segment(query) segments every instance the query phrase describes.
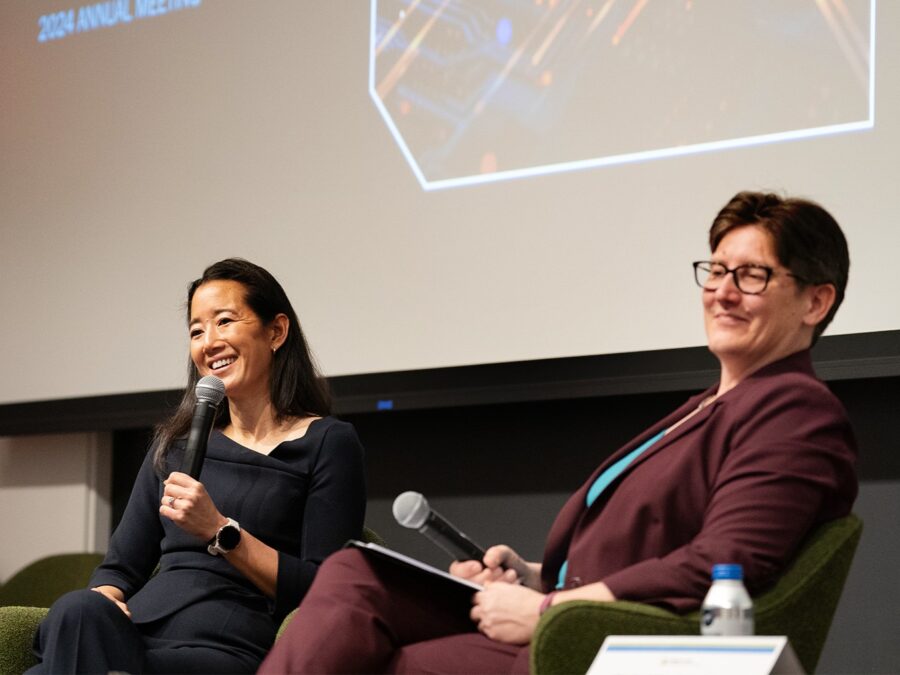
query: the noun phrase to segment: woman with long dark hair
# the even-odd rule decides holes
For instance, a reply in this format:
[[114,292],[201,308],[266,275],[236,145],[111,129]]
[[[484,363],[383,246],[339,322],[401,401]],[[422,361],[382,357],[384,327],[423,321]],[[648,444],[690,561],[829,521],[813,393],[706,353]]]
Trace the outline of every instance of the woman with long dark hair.
[[[131,673],[254,672],[273,642],[280,620],[301,601],[323,559],[350,539],[361,536],[365,507],[363,450],[352,426],[330,417],[330,398],[326,384],[316,371],[296,315],[282,287],[268,271],[245,260],[230,258],[211,265],[188,289],[188,324],[191,356],[185,393],[174,415],[156,429],[152,449],[140,471],[122,521],[113,535],[107,556],[92,577],[89,590],[71,592],[54,604],[34,643],[41,662],[29,672],[44,673],[125,671]],[[216,375],[224,384],[226,400],[220,405],[198,481],[179,471],[195,402],[194,388],[201,376]]]

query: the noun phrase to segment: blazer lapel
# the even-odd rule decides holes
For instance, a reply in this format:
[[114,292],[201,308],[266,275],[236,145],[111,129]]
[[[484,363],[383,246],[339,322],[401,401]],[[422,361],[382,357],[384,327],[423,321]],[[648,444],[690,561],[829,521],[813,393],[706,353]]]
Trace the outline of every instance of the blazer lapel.
[[[696,408],[702,400],[714,393],[715,385],[701,393],[690,398],[680,407],[649,429],[643,434],[619,449],[604,461],[578,491],[585,493],[603,471],[646,441],[680,420]],[[651,456],[698,424],[709,414],[714,404],[701,411],[676,429],[656,442],[631,463],[623,473],[623,475],[647,457]]]
[[[686,403],[652,427],[639,437],[620,448],[601,463],[598,467],[584,483],[569,499],[558,514],[545,542],[544,570],[549,573],[543,579],[552,587],[553,580],[550,578],[558,569],[568,550],[569,542],[578,522],[586,512],[586,494],[590,487],[604,470],[656,434],[675,423],[697,407],[702,400],[715,391],[715,385],[704,392],[688,399]],[[649,448],[626,469],[623,475],[629,471],[647,456],[656,452],[698,424],[710,413],[704,409],[672,433],[665,436]]]
[[[649,458],[660,452],[673,443],[691,432],[705,422],[716,407],[722,403],[717,399],[699,411],[671,432],[666,434],[633,461],[629,465],[620,475],[624,476]],[[669,425],[673,424],[690,412],[690,408],[686,413],[671,421]],[[663,425],[656,433],[667,427]]]

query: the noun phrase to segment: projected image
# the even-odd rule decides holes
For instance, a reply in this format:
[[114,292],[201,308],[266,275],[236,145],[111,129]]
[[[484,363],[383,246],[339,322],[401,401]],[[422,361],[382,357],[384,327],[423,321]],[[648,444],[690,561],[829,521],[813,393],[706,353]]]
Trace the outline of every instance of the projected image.
[[432,189],[871,128],[873,104],[874,0],[652,0],[372,0],[370,93],[422,187]]

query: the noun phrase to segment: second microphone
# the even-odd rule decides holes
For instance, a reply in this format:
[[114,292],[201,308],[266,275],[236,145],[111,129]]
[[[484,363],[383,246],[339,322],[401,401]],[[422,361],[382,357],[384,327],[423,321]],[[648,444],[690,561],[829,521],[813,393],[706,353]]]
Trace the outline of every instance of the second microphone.
[[455,560],[483,560],[484,550],[470,539],[460,530],[431,508],[423,495],[412,490],[399,494],[394,501],[392,510],[395,518],[401,526],[417,530],[446,552]]

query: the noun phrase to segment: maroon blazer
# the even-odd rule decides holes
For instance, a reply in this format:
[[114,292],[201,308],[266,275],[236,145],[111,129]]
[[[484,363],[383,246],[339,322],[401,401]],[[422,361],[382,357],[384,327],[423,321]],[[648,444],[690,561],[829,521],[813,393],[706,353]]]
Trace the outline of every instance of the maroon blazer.
[[802,351],[757,371],[644,452],[614,481],[588,510],[585,504],[586,491],[606,467],[695,409],[716,387],[697,396],[607,459],[563,507],[548,535],[542,571],[545,590],[555,587],[560,566],[568,558],[568,586],[604,581],[617,598],[666,606],[680,612],[698,607],[709,585],[713,563],[742,563],[745,582],[752,595],[774,582],[810,530],[819,523],[849,514],[857,493],[856,445],[846,412],[838,400],[814,375],[809,351]]

